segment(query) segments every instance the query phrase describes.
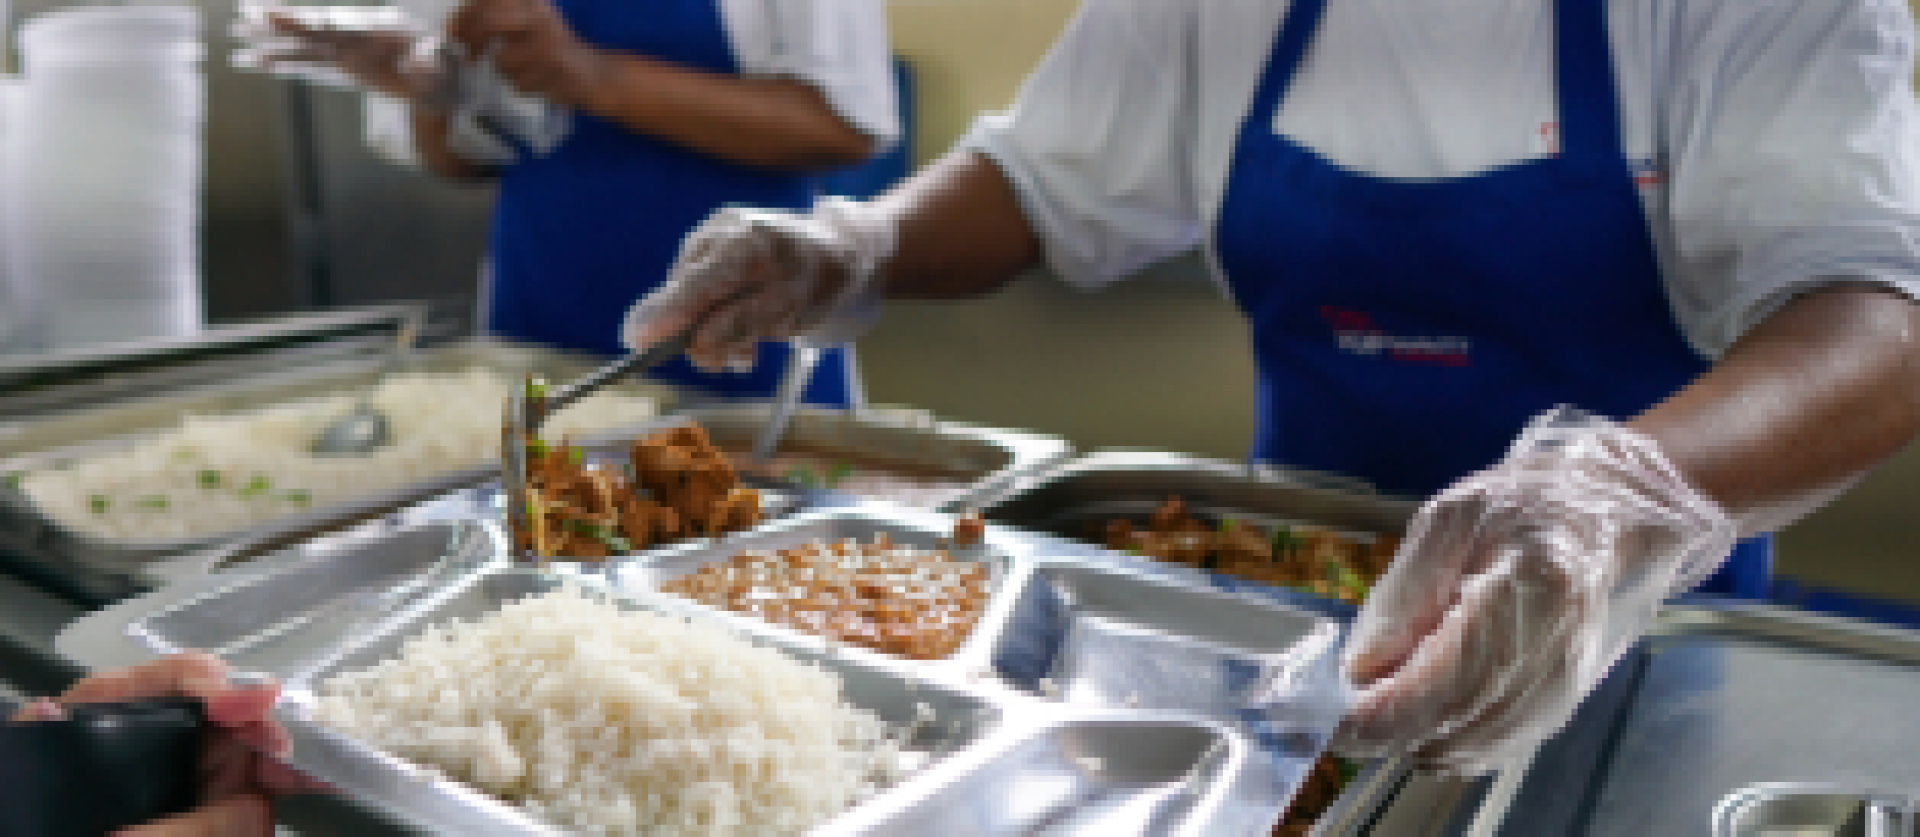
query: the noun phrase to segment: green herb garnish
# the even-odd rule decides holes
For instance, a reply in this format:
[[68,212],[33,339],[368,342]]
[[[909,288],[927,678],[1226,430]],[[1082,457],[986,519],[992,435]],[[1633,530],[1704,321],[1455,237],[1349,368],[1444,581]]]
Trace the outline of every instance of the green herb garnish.
[[549,389],[547,382],[543,379],[537,378],[531,378],[527,380],[526,389],[526,394],[529,399],[541,399],[545,397]]
[[808,466],[800,465],[789,468],[783,475],[786,480],[797,485],[808,488],[822,488],[821,481],[818,475]]
[[217,470],[210,470],[199,470],[197,477],[199,486],[206,489],[211,489],[220,487],[223,481],[223,475]]
[[1216,526],[1219,532],[1223,534],[1235,531],[1240,521],[1230,518],[1223,518],[1217,521]]
[[1276,557],[1284,557],[1304,545],[1305,539],[1299,535],[1290,527],[1284,525],[1276,527],[1272,537],[1273,549]]
[[821,481],[821,488],[834,489],[851,476],[854,470],[851,464],[846,462],[836,462],[828,470]]
[[281,493],[281,499],[287,502],[304,505],[310,503],[312,498],[311,492],[307,490],[294,490]]
[[631,542],[616,532],[607,527],[584,521],[570,520],[567,523],[568,528],[575,532],[595,538],[616,552],[626,552],[634,550]]
[[137,505],[143,508],[161,510],[167,509],[171,501],[165,496],[152,496],[142,498],[136,501]]
[[111,507],[111,500],[104,495],[100,495],[96,494],[89,497],[89,506],[94,513],[99,514],[105,514]]
[[529,439],[526,446],[529,457],[540,457],[545,456],[548,451],[548,447],[545,442],[539,439]]
[[238,491],[239,495],[243,497],[254,497],[267,493],[271,487],[269,480],[263,475],[255,475]]
[[568,459],[573,464],[578,465],[583,462],[583,452],[578,448],[570,446],[567,450]]
[[23,471],[12,471],[0,476],[0,482],[3,482],[8,488],[19,489],[27,472]]

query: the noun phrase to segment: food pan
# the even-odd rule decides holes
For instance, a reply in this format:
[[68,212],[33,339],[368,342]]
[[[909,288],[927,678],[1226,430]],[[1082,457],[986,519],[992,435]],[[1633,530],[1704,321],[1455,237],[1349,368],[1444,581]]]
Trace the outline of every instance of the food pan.
[[[1920,704],[1920,633],[1762,605],[1697,601],[1668,607],[1645,639],[1584,704],[1568,728],[1540,748],[1529,762],[1488,780],[1458,783],[1400,770],[1343,799],[1345,817],[1329,835],[1577,834],[1598,837],[1712,833],[1716,825],[1779,827],[1746,834],[1877,834],[1847,829],[1886,823],[1883,793],[1920,789],[1920,726],[1912,723],[1913,707]],[[1827,797],[1851,795],[1855,801],[1768,790],[1794,786],[1839,789]]]
[[1822,835],[1826,837],[1914,837],[1920,824],[1914,798],[1904,793],[1806,783],[1774,783],[1747,788],[1723,801],[1714,814],[1713,837],[1772,837],[1776,835]]
[[[804,407],[796,411],[782,439],[780,454],[798,454],[852,466],[857,480],[842,487],[859,494],[858,474],[867,471],[953,483],[946,491],[916,491],[910,500],[935,510],[951,511],[978,506],[1013,481],[1064,460],[1072,448],[1060,438],[1027,432],[985,428],[938,420],[921,411],[873,408],[857,411]],[[769,415],[767,404],[706,407],[690,410],[686,415],[706,426],[716,445],[738,455],[750,452]]]
[[[281,542],[319,529],[337,528],[341,520],[360,519],[491,478],[498,466],[487,464],[448,473],[410,485],[295,514],[224,535],[196,539],[143,542],[101,538],[69,529],[33,507],[22,492],[0,485],[0,551],[101,601],[114,600],[156,582],[141,570],[158,559],[222,545]],[[48,468],[123,447],[175,425],[183,413],[241,412],[304,398],[355,392],[373,382],[379,359],[370,357],[304,369],[286,370],[168,396],[142,399],[16,426],[0,445],[0,473]],[[443,373],[481,366],[515,376],[530,373],[565,379],[591,367],[586,361],[552,351],[486,340],[473,340],[421,352],[413,369]],[[665,410],[676,398],[671,390],[647,383],[628,387],[628,392],[654,397]]]
[[[990,527],[980,545],[954,549],[949,542],[955,523],[954,517],[872,503],[807,512],[717,540],[667,547],[615,562],[609,575],[621,589],[655,591],[671,580],[748,551],[774,551],[814,543],[851,541],[870,542],[883,534],[896,545],[924,549],[947,549],[953,558],[987,564],[991,578],[987,603],[972,633],[946,662],[963,671],[983,671],[991,653],[989,645],[1012,610],[1013,596],[1024,574],[1025,545],[1006,531]],[[827,640],[793,629],[766,624],[763,620],[686,601],[682,606],[713,613],[715,618],[744,620],[784,635],[791,646],[827,646]],[[884,657],[915,666],[925,664],[842,643],[836,650],[852,658]],[[679,601],[678,597],[663,592],[658,594]]]
[[1111,518],[1143,519],[1169,497],[1180,496],[1195,513],[1205,517],[1230,517],[1261,525],[1309,525],[1363,538],[1400,532],[1418,505],[1412,501],[1376,495],[1318,475],[1159,452],[1112,451],[1092,454],[1016,480],[981,509],[989,520],[1072,539],[1085,539],[1090,527]]
[[0,440],[25,419],[54,411],[84,409],[118,400],[259,374],[272,369],[331,361],[392,346],[393,333],[410,317],[425,311],[420,304],[399,304],[298,315],[208,329],[193,336],[0,357]]

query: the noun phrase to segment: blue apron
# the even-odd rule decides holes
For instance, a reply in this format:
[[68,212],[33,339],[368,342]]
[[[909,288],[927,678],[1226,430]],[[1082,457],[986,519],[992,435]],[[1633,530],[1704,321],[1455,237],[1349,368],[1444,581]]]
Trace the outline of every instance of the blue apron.
[[[1709,367],[1683,339],[1669,308],[1646,218],[1622,149],[1605,9],[1601,0],[1556,0],[1555,47],[1562,148],[1558,155],[1446,180],[1395,180],[1347,170],[1270,127],[1323,16],[1326,0],[1293,0],[1239,133],[1215,232],[1217,257],[1236,302],[1250,320],[1259,371],[1259,430],[1252,453],[1256,459],[1355,475],[1397,495],[1428,496],[1460,477],[1494,463],[1531,417],[1563,402],[1614,417],[1632,417],[1681,388]],[[1763,597],[1770,560],[1767,540],[1742,543],[1705,591]]]
[[[732,163],[629,130],[596,116],[576,112],[571,134],[548,156],[526,158],[503,172],[491,230],[491,274],[484,304],[486,329],[500,335],[605,355],[622,353],[617,336],[626,309],[663,281],[684,236],[715,210],[729,203],[802,210],[812,204],[813,192],[809,175],[759,169]],[[737,75],[737,67],[716,0],[556,0],[559,11],[582,40],[606,48],[645,55],[711,73]],[[752,373],[700,374],[683,357],[654,371],[654,377],[730,397],[764,397],[773,391],[788,356],[785,344],[765,343]],[[844,405],[849,397],[849,367],[843,351],[825,355],[805,396],[812,403]]]

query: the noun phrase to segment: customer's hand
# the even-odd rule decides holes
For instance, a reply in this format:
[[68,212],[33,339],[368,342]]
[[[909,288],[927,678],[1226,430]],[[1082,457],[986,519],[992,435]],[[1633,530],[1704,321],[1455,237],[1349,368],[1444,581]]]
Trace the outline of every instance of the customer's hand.
[[596,94],[601,91],[610,56],[579,39],[549,0],[469,0],[448,20],[447,35],[473,58],[490,60],[500,76],[519,91],[579,109],[591,110]]
[[1357,756],[1409,753],[1429,766],[1456,773],[1482,773],[1512,763],[1562,727],[1608,669],[1650,625],[1662,601],[1703,581],[1725,559],[1736,537],[1736,525],[1715,503],[1693,490],[1650,439],[1605,421],[1560,410],[1534,422],[1502,463],[1459,482],[1427,503],[1415,518],[1394,565],[1374,589],[1357,622],[1345,656],[1349,677],[1362,690],[1335,746]]
[[870,324],[880,295],[878,270],[894,248],[894,223],[868,204],[830,197],[806,215],[755,209],[722,209],[688,236],[666,282],[627,312],[621,338],[628,347],[638,350],[672,337],[696,321],[702,323],[688,353],[697,365],[710,369],[750,364],[757,340],[805,336],[823,344],[846,342]]
[[228,681],[229,667],[209,654],[187,653],[135,667],[93,675],[77,683],[57,699],[37,701],[20,711],[14,721],[56,720],[63,717],[63,706],[98,703],[122,703],[162,697],[197,698],[204,706],[212,731],[202,763],[201,806],[190,812],[122,832],[121,837],[264,837],[274,832],[268,799],[279,794],[325,790],[322,786],[281,764],[276,757],[284,757],[291,747],[287,735],[268,715],[279,692],[277,685],[235,686]]

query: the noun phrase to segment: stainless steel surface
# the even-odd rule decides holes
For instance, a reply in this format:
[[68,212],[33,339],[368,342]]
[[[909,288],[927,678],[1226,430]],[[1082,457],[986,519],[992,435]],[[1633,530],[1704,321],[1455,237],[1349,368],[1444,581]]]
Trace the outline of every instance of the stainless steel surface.
[[[858,412],[803,406],[794,412],[783,438],[780,453],[802,453],[845,458],[880,469],[891,466],[914,472],[949,474],[965,483],[935,509],[949,512],[976,507],[1024,475],[1035,473],[1066,459],[1072,448],[1062,439],[1037,433],[986,428],[940,420],[920,411],[875,409]],[[684,415],[705,427],[716,445],[732,453],[748,453],[759,430],[768,423],[770,406],[764,404],[701,407],[689,410]]]
[[296,561],[263,575],[244,578],[129,625],[131,634],[161,654],[197,648],[219,656],[241,669],[285,676],[301,671],[319,655],[368,630],[377,619],[481,566],[504,547],[498,525],[463,521],[423,523],[331,545],[325,560]]
[[1181,497],[1192,511],[1207,516],[1226,516],[1258,523],[1306,524],[1362,536],[1399,533],[1418,505],[1413,501],[1342,489],[1317,475],[1160,452],[1110,451],[1096,453],[1019,478],[982,507],[987,519],[1073,539],[1087,539],[1098,524],[1112,518],[1142,518],[1169,497]]
[[[306,364],[362,354],[388,337],[397,325],[420,308],[415,305],[390,305],[371,308],[325,312],[212,328],[196,336],[0,358],[0,439],[26,419],[59,411],[92,408],[111,401],[163,393],[298,364]],[[0,440],[0,450],[10,447]]]
[[808,341],[796,338],[792,341],[787,368],[784,372],[771,405],[767,423],[758,436],[752,450],[753,462],[766,464],[779,449],[781,440],[804,391],[811,380],[822,356],[822,350]]
[[[199,571],[228,562],[205,550],[222,545],[237,553],[254,553],[306,536],[314,530],[336,528],[344,521],[375,516],[413,502],[494,478],[498,465],[487,463],[221,536],[181,541],[134,542],[96,538],[69,529],[39,512],[15,489],[0,487],[0,551],[110,600],[157,582],[145,569],[162,558],[202,552],[210,559]],[[33,470],[122,448],[175,425],[182,413],[234,413],[302,399],[356,391],[377,373],[379,357],[364,357],[321,366],[288,370],[171,395],[130,401],[83,413],[16,425],[0,449],[0,472]],[[531,373],[570,378],[591,365],[573,357],[547,350],[479,338],[422,352],[416,368],[438,372],[483,367],[515,377]],[[664,411],[677,399],[672,389],[651,384],[623,386],[624,391],[656,397]]]
[[[1920,786],[1920,728],[1912,722],[1913,707],[1920,704],[1920,633],[1764,605],[1675,605],[1664,612],[1645,642],[1621,663],[1563,733],[1543,746],[1526,765],[1480,785],[1436,793],[1447,784],[1428,777],[1404,775],[1371,789],[1371,798],[1357,801],[1380,820],[1329,833],[1374,835],[1445,834],[1525,835],[1575,833],[1592,837],[1709,834],[1724,811],[1750,801],[1754,789],[1786,783],[1853,789],[1854,793],[1911,793]],[[1761,817],[1779,828],[1747,834],[1845,834],[1852,816],[1831,800],[1804,799],[1767,806]]]
[[1714,813],[1713,837],[1913,837],[1917,824],[1915,799],[1907,794],[1841,786],[1798,783],[1775,783],[1746,788],[1725,799]]
[[[869,537],[883,532],[900,542],[931,543],[951,527],[951,517],[875,504],[803,514],[710,544],[655,551],[602,567],[557,564],[545,571],[513,566],[501,539],[486,540],[489,556],[427,585],[349,638],[300,614],[439,563],[455,540],[422,520],[458,520],[486,503],[472,499],[420,514],[411,524],[310,545],[277,568],[177,596],[158,610],[123,607],[78,626],[75,632],[148,639],[150,654],[170,646],[154,636],[203,636],[252,656],[249,667],[286,678],[288,695],[276,711],[295,737],[295,764],[414,827],[447,834],[547,834],[555,832],[473,789],[322,727],[310,716],[315,687],[330,674],[385,659],[408,637],[446,619],[479,617],[514,599],[570,581],[627,606],[706,620],[832,671],[843,680],[847,700],[910,732],[913,749],[931,755],[928,765],[814,831],[815,836],[900,834],[1265,835],[1338,717],[1311,703],[1334,671],[1337,624],[1325,618],[1204,590],[1182,590],[1178,579],[1138,577],[1128,566],[1107,566],[1098,555],[1036,557],[1052,541],[990,526],[981,558],[1003,566],[989,610],[966,647],[949,660],[917,662],[831,645],[746,616],[720,613],[657,591],[658,582],[734,551],[816,538]],[[1146,699],[1109,700],[1124,688],[1057,699],[1036,688],[1011,687],[989,667],[1016,650],[1011,634],[1025,629],[1014,608],[1038,584],[1049,585],[1041,597],[1070,608],[1067,622],[1082,615],[1126,626],[1128,634],[1210,651],[1218,670],[1185,660],[1182,671],[1254,699],[1258,724],[1237,709],[1228,718],[1208,717],[1220,702],[1202,699],[1195,709],[1153,709],[1161,693],[1148,687]],[[1115,683],[1121,672],[1144,670],[1134,660],[1114,658],[1091,646],[1067,653],[1060,680]],[[258,650],[282,643],[298,653],[273,659]],[[83,649],[81,655],[120,663],[125,657]],[[1261,619],[1288,627],[1278,632],[1253,629]],[[1110,647],[1131,656],[1142,649]]]
[[390,420],[372,404],[373,393],[380,383],[400,369],[409,357],[423,327],[419,316],[409,318],[402,324],[381,370],[376,375],[373,383],[363,390],[354,407],[350,412],[325,428],[318,436],[311,450],[317,455],[363,455],[391,443]]
[[[713,542],[687,544],[643,553],[615,566],[608,577],[622,591],[657,591],[668,582],[706,566],[726,561],[743,552],[780,550],[812,543],[870,542],[883,535],[896,545],[921,549],[947,548],[954,559],[986,563],[991,576],[988,600],[972,634],[951,656],[934,667],[953,668],[957,677],[987,670],[991,655],[990,638],[999,634],[1013,607],[1013,592],[1020,588],[1026,563],[1015,560],[1028,554],[1023,543],[1003,530],[989,529],[981,546],[961,549],[948,548],[954,520],[944,515],[870,505],[810,511]],[[762,629],[782,636],[791,645],[824,648],[834,645],[817,636],[770,624]],[[714,614],[716,619],[763,625],[759,619],[689,602],[684,607]],[[840,645],[835,650],[854,658],[900,659],[864,648]],[[904,661],[918,669],[931,663]]]

